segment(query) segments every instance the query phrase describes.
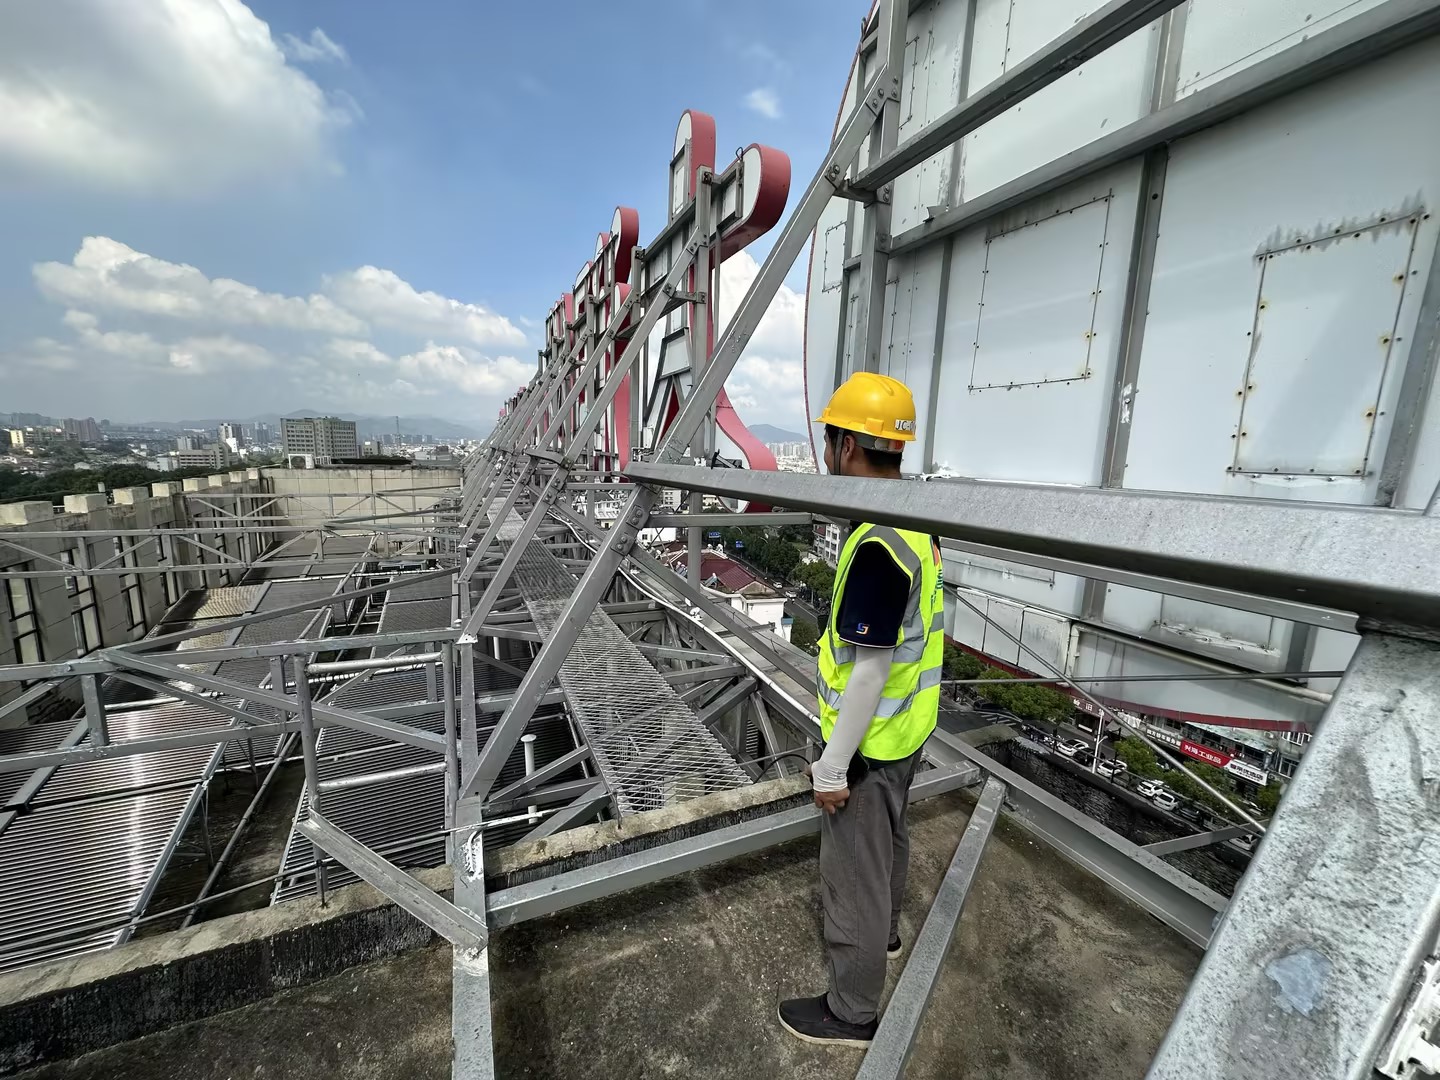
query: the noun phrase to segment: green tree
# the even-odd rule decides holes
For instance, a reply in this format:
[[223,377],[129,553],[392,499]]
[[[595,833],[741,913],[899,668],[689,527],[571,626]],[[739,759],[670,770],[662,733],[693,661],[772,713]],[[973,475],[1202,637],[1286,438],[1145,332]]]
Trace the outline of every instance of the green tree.
[[974,679],[980,677],[985,665],[974,655],[947,641],[944,648],[943,672],[946,679]]
[[769,561],[776,574],[784,580],[792,573],[799,563],[799,554],[792,544],[781,542],[771,543],[768,549]]
[[1281,786],[1278,782],[1267,785],[1259,790],[1254,800],[1264,815],[1271,816],[1275,813],[1281,800],[1282,794]]
[[1160,767],[1158,757],[1150,746],[1141,739],[1127,735],[1115,744],[1115,755],[1125,762],[1132,774],[1145,778],[1158,779],[1166,775],[1164,770]]
[[791,643],[800,648],[813,654],[818,652],[818,628],[808,620],[796,618],[792,621],[791,630]]

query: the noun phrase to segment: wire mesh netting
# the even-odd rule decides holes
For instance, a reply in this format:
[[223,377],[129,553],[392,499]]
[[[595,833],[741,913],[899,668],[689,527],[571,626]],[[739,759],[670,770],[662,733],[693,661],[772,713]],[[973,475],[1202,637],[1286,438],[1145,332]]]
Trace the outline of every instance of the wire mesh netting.
[[[575,719],[621,813],[634,813],[696,798],[709,792],[751,784],[749,776],[607,614],[598,608],[590,613],[557,676]],[[551,633],[560,620],[578,582],[542,543],[532,540],[519,561],[513,579],[525,599],[527,608],[541,636]],[[498,541],[507,547],[524,523],[513,511],[497,532]]]

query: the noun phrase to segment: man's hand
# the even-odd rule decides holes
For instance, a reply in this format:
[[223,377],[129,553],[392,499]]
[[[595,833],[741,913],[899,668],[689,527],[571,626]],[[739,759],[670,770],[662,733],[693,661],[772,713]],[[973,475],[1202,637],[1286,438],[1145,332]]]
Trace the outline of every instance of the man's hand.
[[850,794],[848,787],[839,790],[829,791],[814,791],[814,800],[817,807],[832,815],[839,809],[845,806]]

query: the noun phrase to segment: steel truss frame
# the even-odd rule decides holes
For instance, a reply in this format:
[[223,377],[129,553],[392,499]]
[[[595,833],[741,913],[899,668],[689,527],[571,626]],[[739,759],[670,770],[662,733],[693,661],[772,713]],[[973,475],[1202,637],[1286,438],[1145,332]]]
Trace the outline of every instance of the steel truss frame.
[[[673,426],[648,461],[632,461],[623,473],[639,483],[599,545],[555,633],[545,642],[492,737],[465,776],[462,799],[483,797],[534,710],[533,698],[555,675],[588,611],[632,554],[661,487],[749,499],[800,510],[929,531],[1024,559],[1025,555],[1227,594],[1243,592],[1282,609],[1313,610],[1323,626],[1332,611],[1355,617],[1366,641],[1349,668],[1293,789],[1302,793],[1329,780],[1312,781],[1317,746],[1335,747],[1336,716],[1356,711],[1348,686],[1374,684],[1377,652],[1389,661],[1387,675],[1424,699],[1437,692],[1425,670],[1440,640],[1440,518],[1406,512],[1181,496],[1108,489],[1070,489],[958,482],[926,485],[719,469],[679,463],[765,307],[828,196],[869,191],[859,265],[868,281],[884,281],[885,258],[992,216],[1086,172],[1141,154],[1165,138],[1198,130],[1440,29],[1440,3],[1393,0],[1200,94],[977,201],[948,211],[901,239],[888,237],[886,182],[1171,8],[1175,3],[1114,0],[1005,77],[970,97],[902,148],[894,145],[895,55],[904,42],[905,6],[885,0],[877,6],[875,55],[859,108],[840,125],[829,158],[794,212]],[[1343,947],[1329,936],[1325,946],[1352,959],[1355,973],[1341,991],[1348,1006],[1361,981],[1386,988],[1349,1020],[1366,1034],[1338,1048],[1304,1020],[1305,1009],[1290,1008],[1297,1033],[1281,1053],[1261,1052],[1266,1065],[1339,1075],[1367,1067],[1435,931],[1434,874],[1421,874],[1413,906],[1387,925],[1397,946],[1379,979],[1361,977],[1369,943]],[[1239,1055],[1254,1055],[1254,1045],[1217,1039],[1201,1025],[1219,995],[1243,1009],[1259,995],[1270,1001],[1286,981],[1254,965],[1255,949],[1271,941],[1230,931],[1227,918],[1156,1065],[1156,1074],[1192,1075],[1203,1030],[1213,1076],[1242,1075]],[[576,444],[558,454],[521,419],[499,429],[487,449],[486,480],[492,495],[509,483],[503,514],[529,503],[528,538],[559,501]],[[1345,905],[1321,883],[1297,887],[1291,874],[1288,918],[1309,933],[1344,924]],[[1267,838],[1231,909],[1266,887],[1256,885],[1294,865],[1296,840]],[[873,369],[879,296],[863,286],[856,333],[861,365]],[[891,1067],[867,1067],[865,1075],[899,1075],[913,1025],[907,1039],[889,1039]],[[844,179],[865,139],[871,140],[870,160],[849,185]],[[1373,822],[1356,821],[1355,854],[1375,839]],[[1433,839],[1440,824],[1430,809],[1416,834]],[[578,432],[586,437],[601,418],[596,407]],[[1406,873],[1398,852],[1385,873]]]
[[[754,720],[768,748],[806,747],[808,709],[798,703],[814,673],[804,658],[759,631],[692,582],[678,581],[636,545],[640,531],[659,522],[692,528],[711,517],[652,514],[661,486],[758,500],[799,512],[928,530],[1009,557],[1178,587],[1203,596],[1248,595],[1260,610],[1310,611],[1316,623],[1353,618],[1364,635],[1282,807],[1230,905],[989,759],[941,733],[932,742],[916,796],[986,783],[862,1075],[900,1076],[995,814],[1008,801],[1020,823],[1209,950],[1150,1074],[1156,1077],[1367,1076],[1440,929],[1440,805],[1433,796],[1440,686],[1440,515],[1093,489],[958,482],[927,484],[747,472],[680,463],[711,443],[705,430],[715,399],[830,199],[864,197],[862,355],[873,366],[886,259],[999,214],[1060,185],[1440,31],[1440,0],[1391,0],[894,239],[888,236],[888,182],[1174,6],[1174,0],[1114,0],[904,145],[894,141],[908,2],[879,0],[866,84],[679,412],[648,460],[628,463],[622,511],[608,530],[569,510],[568,498],[617,481],[576,467],[663,313],[675,302],[708,303],[708,296],[679,292],[695,266],[708,267],[716,236],[697,205],[684,251],[649,288],[633,288],[607,327],[547,353],[518,402],[465,464],[457,498],[433,514],[452,581],[449,627],[403,634],[368,634],[258,648],[159,653],[197,630],[58,664],[0,669],[0,680],[62,679],[116,672],[235,717],[232,728],[127,745],[103,742],[104,702],[92,707],[90,744],[4,760],[0,770],[35,769],[155,748],[299,732],[311,801],[300,829],[317,849],[355,870],[453,944],[455,1076],[491,1077],[488,931],[811,831],[816,812],[805,807],[486,896],[482,837],[498,814],[541,803],[564,767],[552,762],[519,782],[497,785],[590,616],[614,595],[648,597],[661,618],[631,620],[627,632],[707,715],[741,706],[730,748],[743,757],[744,723]],[[347,726],[434,753],[444,778],[454,901],[448,903],[325,819],[315,734],[324,725]],[[414,645],[440,658],[388,657],[397,666],[427,665],[443,688],[444,734],[311,699],[311,653]],[[515,573],[526,547],[552,539],[555,524],[589,558],[554,627],[543,637],[513,605]],[[501,698],[477,695],[474,666],[500,638],[537,645],[517,687]],[[261,691],[177,665],[234,656],[272,656],[277,677]],[[566,787],[544,827],[585,821],[603,792],[594,778]],[[1339,780],[1357,767],[1390,779],[1359,806]],[[421,576],[347,591],[309,606],[326,608],[421,580]],[[505,708],[482,744],[476,718],[503,701]],[[744,645],[711,636],[702,620],[728,628]],[[621,340],[624,351],[602,377],[600,360]],[[792,742],[774,728],[772,708],[793,728]],[[585,761],[583,744],[560,760]],[[690,620],[671,597],[700,610]]]

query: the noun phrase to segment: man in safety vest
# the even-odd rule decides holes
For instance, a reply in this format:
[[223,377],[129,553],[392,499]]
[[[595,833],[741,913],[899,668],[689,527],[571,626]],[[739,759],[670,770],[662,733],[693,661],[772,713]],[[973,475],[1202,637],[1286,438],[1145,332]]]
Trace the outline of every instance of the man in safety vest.
[[[820,865],[830,986],[827,995],[783,1001],[778,1009],[785,1028],[804,1040],[843,1045],[868,1045],[876,1030],[887,959],[900,956],[899,914],[908,865],[907,799],[922,747],[937,723],[944,641],[942,578],[939,548],[923,533],[858,523],[846,541],[837,564],[832,605],[821,638],[818,693],[824,752],[811,768],[815,802],[822,809]],[[915,439],[915,411],[912,393],[898,380],[872,373],[857,373],[837,390],[817,421],[826,425],[824,465],[832,475],[899,479],[903,444]]]

